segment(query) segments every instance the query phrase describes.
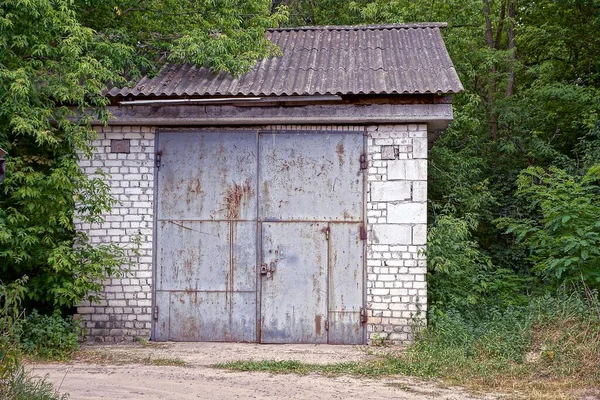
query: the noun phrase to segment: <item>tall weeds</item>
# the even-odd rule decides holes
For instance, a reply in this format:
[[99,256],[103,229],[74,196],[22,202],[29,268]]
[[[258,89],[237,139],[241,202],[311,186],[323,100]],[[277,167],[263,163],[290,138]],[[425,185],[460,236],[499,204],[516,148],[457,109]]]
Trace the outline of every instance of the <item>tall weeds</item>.
[[66,400],[68,395],[60,396],[50,383],[40,378],[31,375],[21,363],[21,355],[18,331],[18,327],[22,318],[21,301],[24,295],[26,277],[6,285],[0,282],[0,399],[7,400]]
[[425,377],[444,377],[456,382],[489,388],[525,390],[525,391],[549,389],[558,393],[568,393],[577,388],[600,388],[600,302],[597,292],[586,290],[584,294],[562,291],[552,296],[548,295],[532,299],[527,306],[494,312],[472,320],[452,312],[433,318],[430,326],[406,352],[388,356],[387,362],[398,372]]

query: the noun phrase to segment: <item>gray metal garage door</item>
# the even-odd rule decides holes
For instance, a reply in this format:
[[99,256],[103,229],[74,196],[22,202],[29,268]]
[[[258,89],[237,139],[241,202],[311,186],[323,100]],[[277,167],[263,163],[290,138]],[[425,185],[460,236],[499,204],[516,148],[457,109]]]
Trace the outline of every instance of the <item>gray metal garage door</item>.
[[161,131],[158,136],[157,226],[155,296],[156,305],[154,339],[182,341],[244,341],[270,343],[363,343],[364,337],[361,315],[364,276],[363,177],[360,161],[364,146],[361,132],[265,132],[236,130],[232,131]]

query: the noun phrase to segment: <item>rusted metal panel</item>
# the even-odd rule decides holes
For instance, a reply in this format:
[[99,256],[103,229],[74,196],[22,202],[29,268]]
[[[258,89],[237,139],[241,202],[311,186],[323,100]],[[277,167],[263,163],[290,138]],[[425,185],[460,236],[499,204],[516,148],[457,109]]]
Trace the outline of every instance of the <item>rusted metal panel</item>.
[[256,193],[257,137],[256,132],[232,131],[226,133],[199,131],[197,132],[160,132],[157,151],[161,158],[159,169],[158,186],[160,193],[157,206],[158,219],[169,220],[256,220]]
[[363,298],[364,242],[360,239],[363,222],[363,173],[359,165],[364,143],[361,132],[251,132],[229,131],[217,132],[196,131],[192,132],[159,132],[157,148],[159,153],[156,240],[155,303],[158,307],[155,317],[154,339],[186,341],[260,341],[266,343],[364,343],[360,312]]
[[346,132],[342,133],[322,132],[266,133],[260,133],[259,188],[260,194],[259,219],[267,221],[292,220],[315,221],[323,220],[344,221],[360,221],[362,217],[362,175],[360,171],[360,157],[363,144],[362,134],[358,132]]
[[157,290],[202,291],[254,291],[256,287],[256,223],[243,221],[174,221],[159,221],[158,238],[159,244],[157,258]]
[[160,341],[169,341],[170,323],[169,313],[170,305],[170,292],[160,290],[156,290],[154,294],[156,307],[158,312],[155,312],[154,329],[154,335],[153,340]]
[[274,269],[270,276],[262,275],[261,316],[261,343],[327,343],[326,323],[327,315],[327,254],[326,223],[282,222],[281,223],[262,223],[262,240],[263,262],[270,266],[274,262]]
[[364,244],[360,237],[362,223],[330,223],[329,228],[330,232],[329,245],[329,323],[328,339],[330,344],[363,344],[363,326],[361,322],[360,313],[363,306],[364,258],[363,248]]
[[169,315],[170,323],[169,340],[176,341],[222,341],[255,342],[255,323],[256,297],[255,292],[231,292],[227,295],[222,292],[170,292],[170,302]]
[[156,301],[158,312],[155,328],[155,340],[256,341],[256,262],[257,258],[256,223],[256,133],[235,131],[226,133],[202,132],[159,133],[158,145],[160,160],[158,180],[156,280]]

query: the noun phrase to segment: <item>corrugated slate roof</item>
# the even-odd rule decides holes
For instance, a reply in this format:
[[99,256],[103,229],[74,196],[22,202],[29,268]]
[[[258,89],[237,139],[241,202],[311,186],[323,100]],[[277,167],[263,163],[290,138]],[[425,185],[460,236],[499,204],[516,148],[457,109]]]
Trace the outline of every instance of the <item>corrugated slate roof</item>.
[[113,89],[108,92],[112,96],[271,96],[304,95],[391,94],[456,93],[463,89],[440,33],[440,28],[445,24],[432,23],[428,24],[410,24],[306,27],[269,30],[266,35],[270,40],[281,48],[283,55],[262,60],[249,72],[237,78],[225,73],[214,74],[207,68],[200,68],[189,65],[166,65],[157,76],[152,78],[144,77],[133,88]]

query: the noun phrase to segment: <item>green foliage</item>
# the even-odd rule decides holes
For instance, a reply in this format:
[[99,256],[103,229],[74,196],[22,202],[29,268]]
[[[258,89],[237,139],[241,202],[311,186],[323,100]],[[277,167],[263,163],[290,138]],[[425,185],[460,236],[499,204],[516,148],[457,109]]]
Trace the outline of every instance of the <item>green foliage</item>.
[[0,282],[0,398],[8,400],[67,400],[67,395],[60,396],[54,389],[52,385],[43,379],[32,376],[21,363],[21,353],[19,343],[19,334],[22,315],[21,304],[26,292],[25,286],[27,279],[23,278],[7,284]]
[[16,372],[20,364],[20,353],[18,343],[18,336],[16,332],[18,322],[21,317],[21,302],[24,296],[26,279],[22,279],[6,284],[0,281],[0,395],[6,390],[5,382]]
[[[525,300],[523,295],[526,278],[518,276],[513,270],[498,267],[493,265],[490,257],[479,249],[472,236],[473,227],[465,220],[449,216],[439,216],[429,233],[427,254],[428,258],[429,276],[428,281],[430,292],[431,311],[438,313],[448,310],[453,310],[465,313],[487,314],[493,309],[522,304]],[[476,222],[471,219],[471,224]]]
[[92,156],[90,141],[96,136],[89,123],[93,117],[105,122],[108,117],[105,107],[109,101],[101,92],[109,85],[120,85],[148,70],[154,70],[165,62],[165,57],[178,62],[190,62],[235,74],[247,70],[259,58],[277,52],[264,37],[265,29],[286,20],[286,8],[271,14],[269,0],[194,1],[152,0],[133,1],[127,0],[96,1],[92,0],[19,0],[0,2],[0,144],[8,153],[5,179],[0,185],[0,273],[7,283],[28,275],[25,303],[46,311],[60,307],[66,309],[84,300],[96,300],[103,279],[108,276],[119,276],[129,253],[113,244],[92,245],[88,237],[74,230],[74,218],[86,223],[98,223],[114,203],[101,171],[94,177],[86,176],[78,165],[79,155]]
[[287,10],[285,6],[278,7],[271,12],[271,0],[186,1],[174,0],[100,0],[78,0],[73,3],[77,12],[79,21],[85,26],[90,27],[113,45],[117,44],[123,46],[132,52],[133,56],[119,60],[113,60],[113,64],[125,69],[131,77],[138,77],[140,72],[154,71],[164,63],[165,57],[174,62],[190,62],[200,66],[207,66],[218,72],[226,71],[236,75],[249,70],[258,59],[275,54],[277,50],[264,36],[265,29],[276,26],[287,20]]
[[437,377],[449,382],[485,390],[516,392],[523,398],[570,398],[575,388],[580,396],[582,390],[597,388],[600,378],[600,304],[597,294],[588,291],[586,295],[570,294],[562,290],[553,294],[532,298],[528,304],[500,311],[492,311],[486,317],[479,316],[475,319],[464,318],[460,313],[452,312],[436,317],[415,343],[404,350],[380,355],[367,362],[321,365],[301,363],[297,361],[238,361],[215,365],[216,367],[240,371],[265,371],[271,373],[292,373],[299,374],[318,373],[330,375],[349,374],[364,377],[379,377],[393,375],[408,375],[426,378]]
[[108,101],[100,94],[107,81],[118,81],[118,74],[105,66],[110,56],[127,56],[126,52],[117,49],[100,57],[105,51],[104,45],[89,28],[83,27],[77,20],[70,1],[57,0],[39,1],[12,1],[0,3],[0,146],[8,151],[6,178],[0,186],[0,272],[7,283],[27,274],[26,300],[50,308],[57,306],[71,306],[99,288],[97,280],[116,271],[116,267],[122,263],[122,251],[116,251],[115,246],[91,246],[85,236],[75,234],[73,220],[77,214],[82,221],[91,223],[99,221],[102,213],[113,204],[107,185],[98,177],[88,178],[77,165],[78,153],[91,154],[89,143],[95,133],[85,125],[92,115],[76,120],[76,111],[103,106]]
[[24,353],[34,358],[58,360],[68,359],[78,348],[78,340],[80,333],[80,327],[71,317],[63,318],[58,310],[50,315],[41,315],[35,310],[19,323],[19,339],[20,345]]
[[591,287],[600,288],[600,207],[600,164],[595,164],[582,176],[574,176],[561,169],[552,167],[547,171],[539,167],[531,167],[520,175],[518,196],[530,204],[529,218],[501,220],[501,225],[507,228],[507,233],[515,235],[517,241],[527,247],[530,259],[536,271],[542,274],[554,285],[566,282],[582,281]]
[[66,400],[69,398],[68,394],[61,395],[54,388],[52,384],[44,379],[34,376],[21,365],[17,371],[8,378],[6,382],[6,389],[3,393],[1,388],[0,394],[4,400]]

